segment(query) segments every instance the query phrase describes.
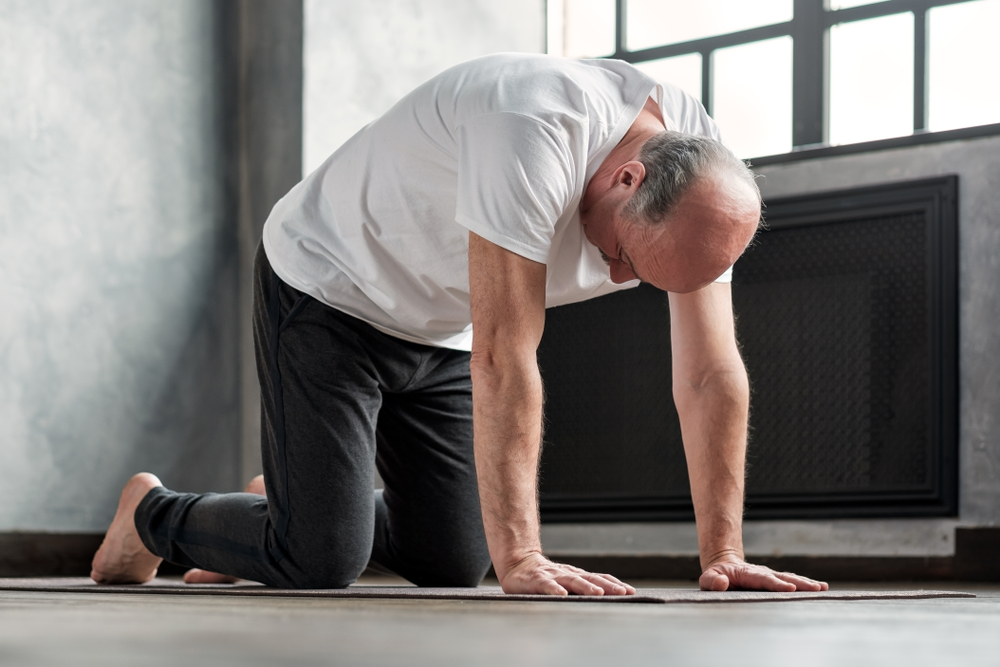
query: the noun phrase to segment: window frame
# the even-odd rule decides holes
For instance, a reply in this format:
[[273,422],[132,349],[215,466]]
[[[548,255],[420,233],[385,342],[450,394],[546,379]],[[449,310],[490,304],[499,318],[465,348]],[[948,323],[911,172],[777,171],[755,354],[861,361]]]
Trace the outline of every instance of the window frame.
[[709,114],[713,114],[713,88],[712,54],[719,49],[761,41],[788,35],[793,39],[792,68],[792,152],[838,149],[829,145],[829,29],[835,25],[909,12],[914,15],[913,120],[913,135],[844,146],[865,146],[870,150],[873,144],[889,142],[899,146],[945,139],[949,137],[979,136],[1000,133],[1000,123],[932,133],[927,131],[927,11],[936,7],[965,3],[971,0],[891,0],[836,10],[827,9],[827,0],[793,0],[793,18],[787,22],[762,26],[741,31],[632,51],[627,48],[627,0],[615,0],[615,52],[607,57],[623,60],[632,64],[697,53],[701,55],[702,75],[701,101]]

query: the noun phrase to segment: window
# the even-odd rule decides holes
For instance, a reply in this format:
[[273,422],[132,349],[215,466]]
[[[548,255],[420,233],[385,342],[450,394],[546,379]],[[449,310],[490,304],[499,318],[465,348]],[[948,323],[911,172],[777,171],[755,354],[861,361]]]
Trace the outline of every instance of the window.
[[792,39],[786,36],[717,49],[712,53],[713,103],[713,115],[723,133],[723,138],[732,150],[742,157],[746,157],[787,152],[792,148],[790,128],[792,119]]
[[992,33],[1000,23],[1000,0],[689,0],[548,0],[549,52],[570,57],[615,57],[632,63],[657,79],[673,83],[698,98],[719,124],[726,142],[743,158],[786,153],[794,148],[844,144],[1000,123],[1000,42]]
[[914,16],[908,12],[830,26],[829,36],[829,140],[831,144],[851,143],[910,134],[913,130],[914,74],[913,50],[914,44]]

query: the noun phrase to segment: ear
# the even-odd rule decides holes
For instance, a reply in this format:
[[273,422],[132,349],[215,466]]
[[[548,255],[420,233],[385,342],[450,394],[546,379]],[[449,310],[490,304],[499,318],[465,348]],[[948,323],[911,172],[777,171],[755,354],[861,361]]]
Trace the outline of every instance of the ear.
[[613,181],[615,185],[623,185],[633,192],[640,186],[645,177],[645,167],[640,161],[629,161],[621,165],[614,174]]

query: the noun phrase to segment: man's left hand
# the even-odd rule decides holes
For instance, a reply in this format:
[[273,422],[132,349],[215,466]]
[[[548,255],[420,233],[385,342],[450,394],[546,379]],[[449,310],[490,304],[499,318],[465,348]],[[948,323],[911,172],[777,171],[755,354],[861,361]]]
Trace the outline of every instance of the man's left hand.
[[777,572],[767,567],[748,563],[741,559],[734,558],[711,564],[705,569],[699,580],[700,589],[708,591],[744,590],[762,590],[780,592],[803,591],[825,591],[829,589],[829,584],[786,572]]

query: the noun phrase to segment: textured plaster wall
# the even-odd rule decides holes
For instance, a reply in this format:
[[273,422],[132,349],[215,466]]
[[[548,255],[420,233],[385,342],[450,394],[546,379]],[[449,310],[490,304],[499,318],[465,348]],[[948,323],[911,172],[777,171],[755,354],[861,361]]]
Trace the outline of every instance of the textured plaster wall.
[[368,3],[322,0],[305,0],[304,112],[303,171],[308,174],[359,129],[379,116],[410,90],[446,68],[472,58],[496,52],[543,52],[545,47],[545,0],[461,0],[384,0]]
[[97,0],[93,1],[4,0],[0,20],[0,416],[0,530],[104,531],[112,516],[121,484],[136,470],[151,470],[170,486],[184,490],[228,490],[235,487],[239,450],[235,297],[235,233],[224,216],[219,158],[213,4],[202,0]]
[[[757,169],[764,199],[954,173],[959,175],[959,296],[960,418],[959,457],[960,515],[958,519],[933,519],[806,521],[754,521],[744,525],[747,554],[830,555],[949,555],[954,552],[953,531],[957,524],[987,526],[1000,525],[1000,299],[996,295],[1000,274],[1000,136],[767,166]],[[698,553],[694,524],[668,524],[544,525],[542,542],[551,553],[644,553],[683,554]]]

